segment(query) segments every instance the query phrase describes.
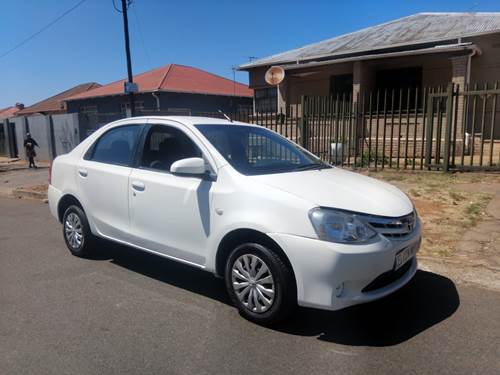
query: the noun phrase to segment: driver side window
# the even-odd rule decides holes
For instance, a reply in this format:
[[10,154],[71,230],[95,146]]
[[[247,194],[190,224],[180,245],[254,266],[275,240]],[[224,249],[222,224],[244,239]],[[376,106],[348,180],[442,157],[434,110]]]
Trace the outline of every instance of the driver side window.
[[185,158],[202,157],[202,153],[196,145],[185,133],[178,129],[173,127],[162,125],[154,125],[149,130],[144,143],[144,148],[142,154],[140,166],[143,168],[167,172],[169,172],[171,166],[174,162]]

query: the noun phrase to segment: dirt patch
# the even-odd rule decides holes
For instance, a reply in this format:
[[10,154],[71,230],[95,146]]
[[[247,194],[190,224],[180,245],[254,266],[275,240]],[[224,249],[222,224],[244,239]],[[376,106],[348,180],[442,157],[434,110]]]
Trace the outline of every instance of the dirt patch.
[[41,192],[46,193],[48,189],[48,185],[47,183],[44,183],[40,184],[32,186],[25,188],[26,190],[30,190],[36,192]]
[[[492,220],[491,216],[486,212],[486,208],[496,191],[500,191],[500,174],[492,174],[461,173],[449,174],[431,172],[387,171],[379,172],[364,172],[372,177],[386,181],[397,186],[409,195],[415,205],[423,226],[423,240],[421,250],[423,256],[469,260],[463,258],[463,252],[459,244],[464,235],[482,222]],[[468,257],[480,257],[482,254],[472,253]]]

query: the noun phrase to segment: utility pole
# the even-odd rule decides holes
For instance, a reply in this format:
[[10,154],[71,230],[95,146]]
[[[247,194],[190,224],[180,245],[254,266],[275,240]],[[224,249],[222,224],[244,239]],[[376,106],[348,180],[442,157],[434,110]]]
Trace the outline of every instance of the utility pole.
[[[131,116],[135,116],[134,91],[132,88],[133,86],[133,76],[132,71],[130,50],[129,41],[128,21],[127,8],[127,0],[121,0],[122,4],[123,23],[124,27],[125,46],[127,63],[128,79],[128,90],[124,90],[127,92],[128,91],[130,107]],[[124,86],[127,87],[127,85]]]

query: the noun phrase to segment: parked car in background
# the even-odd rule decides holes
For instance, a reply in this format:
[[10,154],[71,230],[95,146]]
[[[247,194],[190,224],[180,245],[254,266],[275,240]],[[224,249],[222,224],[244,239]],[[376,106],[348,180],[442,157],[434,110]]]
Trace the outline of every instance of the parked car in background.
[[402,287],[413,277],[417,268],[416,254],[420,244],[421,232],[419,220],[412,203],[404,193],[389,184],[328,165],[304,149],[276,133],[259,126],[218,119],[197,117],[138,117],[116,121],[99,129],[68,154],[56,158],[53,163],[48,195],[51,213],[62,223],[64,240],[71,253],[83,257],[97,250],[95,243],[97,237],[111,240],[203,269],[223,278],[231,299],[244,317],[261,324],[270,324],[284,318],[298,305],[333,310],[381,298]]

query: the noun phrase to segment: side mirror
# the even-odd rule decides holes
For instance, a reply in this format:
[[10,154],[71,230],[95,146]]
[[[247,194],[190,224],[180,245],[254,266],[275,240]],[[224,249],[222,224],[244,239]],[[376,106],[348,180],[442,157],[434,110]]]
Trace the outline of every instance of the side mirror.
[[170,172],[174,174],[195,175],[204,175],[206,171],[205,163],[204,159],[195,157],[193,158],[187,158],[179,160],[173,163],[170,168]]

